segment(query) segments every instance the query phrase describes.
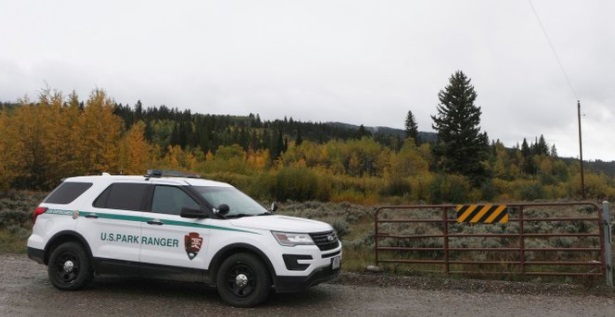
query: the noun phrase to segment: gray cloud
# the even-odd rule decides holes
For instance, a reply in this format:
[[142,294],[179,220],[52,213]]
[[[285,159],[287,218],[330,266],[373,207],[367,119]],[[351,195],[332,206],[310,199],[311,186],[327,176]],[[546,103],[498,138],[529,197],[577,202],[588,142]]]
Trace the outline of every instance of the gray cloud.
[[431,115],[436,114],[437,93],[446,86],[451,73],[461,69],[470,77],[478,93],[477,105],[483,109],[482,126],[492,139],[499,139],[509,147],[542,134],[564,156],[578,156],[576,100],[582,99],[585,158],[615,161],[615,148],[609,143],[613,130],[615,91],[610,87],[615,79],[615,24],[608,13],[615,12],[615,3],[608,1],[532,1],[571,83],[570,87],[533,13],[529,2],[512,0],[496,1],[376,1],[366,0],[344,1],[235,0],[219,1],[184,1],[172,4],[165,1],[40,1],[0,2],[0,31],[4,49],[0,50],[0,101],[12,101],[27,94],[33,98],[45,86],[68,93],[74,90],[85,100],[93,88],[103,88],[118,102],[133,104],[140,99],[146,106],[163,105],[190,109],[194,112],[237,114],[259,113],[263,119],[280,119],[285,116],[304,121],[343,121],[349,123],[402,128],[407,110],[413,110],[420,130],[431,131]]

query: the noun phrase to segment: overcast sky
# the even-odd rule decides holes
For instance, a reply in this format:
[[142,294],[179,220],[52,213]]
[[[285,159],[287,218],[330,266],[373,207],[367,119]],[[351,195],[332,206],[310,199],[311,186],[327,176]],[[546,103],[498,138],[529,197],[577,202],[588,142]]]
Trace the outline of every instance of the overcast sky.
[[289,118],[315,122],[339,121],[358,125],[402,128],[409,109],[414,113],[420,131],[433,131],[430,115],[436,114],[437,96],[455,71],[462,70],[471,80],[478,95],[476,105],[482,107],[481,128],[491,137],[511,146],[543,135],[550,145],[555,144],[560,156],[579,157],[577,100],[581,100],[584,159],[615,161],[615,1],[605,0],[452,0],[448,1],[422,0],[391,1],[383,0],[292,0],[96,1],[0,0],[0,101],[6,102],[27,96],[33,101],[45,87],[68,94],[74,90],[84,101],[95,88],[104,89],[116,102],[133,105],[140,99],[145,107],[165,105],[200,113],[243,115],[254,113],[266,120]]

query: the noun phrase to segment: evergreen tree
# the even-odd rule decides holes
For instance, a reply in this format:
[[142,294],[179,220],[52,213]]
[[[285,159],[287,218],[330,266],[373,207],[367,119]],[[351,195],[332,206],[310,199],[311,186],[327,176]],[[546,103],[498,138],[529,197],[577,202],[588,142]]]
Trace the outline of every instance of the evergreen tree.
[[134,117],[135,121],[139,121],[144,119],[144,115],[143,106],[140,100],[139,99],[135,105],[135,115]]
[[176,122],[174,122],[173,125],[173,129],[172,131],[170,143],[173,145],[179,145],[181,141],[180,138],[180,131],[179,124]]
[[531,152],[530,148],[527,142],[526,138],[524,138],[523,141],[521,149],[521,152],[524,158],[528,158],[530,156]]
[[365,127],[362,123],[358,128],[356,136],[358,140],[365,136],[367,137],[371,137],[371,132],[367,129]]
[[278,130],[274,131],[272,135],[271,134],[270,148],[269,146],[270,155],[272,159],[276,159],[280,157],[281,155],[285,150],[284,138],[283,133],[282,131],[278,129]]
[[434,122],[432,126],[437,132],[438,140],[432,150],[439,170],[446,173],[460,174],[469,177],[477,187],[486,178],[486,171],[481,163],[488,155],[488,134],[480,132],[480,122],[481,108],[474,105],[477,95],[470,81],[463,72],[458,71],[449,78],[449,85],[439,92],[440,103],[437,108],[438,114],[432,117]]
[[550,151],[550,155],[555,158],[559,157],[558,156],[557,150],[555,144],[553,144]]
[[297,131],[297,135],[295,140],[295,144],[296,146],[300,146],[303,142],[303,139],[301,134],[301,130],[299,128]]
[[537,172],[537,168],[533,158],[533,152],[534,144],[530,147],[527,142],[526,138],[524,138],[523,141],[521,151],[523,158],[522,168],[523,172],[529,175],[535,175]]
[[533,148],[534,150],[534,154],[539,155],[549,155],[549,148],[545,140],[543,135],[541,135],[539,139],[536,142]]
[[405,126],[406,138],[411,138],[415,140],[415,143],[419,142],[418,141],[417,136],[418,138],[418,126],[414,117],[413,113],[409,110],[407,114],[405,122]]

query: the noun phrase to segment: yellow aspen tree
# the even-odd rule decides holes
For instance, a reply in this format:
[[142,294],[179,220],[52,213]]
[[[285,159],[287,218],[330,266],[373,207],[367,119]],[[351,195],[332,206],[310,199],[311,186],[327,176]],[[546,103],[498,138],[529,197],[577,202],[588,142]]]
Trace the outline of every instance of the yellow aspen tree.
[[510,165],[511,167],[508,151],[501,142],[497,141],[495,145],[495,160],[491,164],[491,168],[492,174],[494,178],[506,179],[510,179]]
[[422,172],[428,171],[429,167],[429,163],[422,157],[420,152],[413,140],[407,139],[391,165],[393,174],[403,176],[401,177],[414,176]]
[[167,154],[163,161],[163,165],[168,168],[177,170],[192,171],[196,167],[197,163],[196,156],[189,152],[182,150],[181,146],[177,145],[173,146],[168,146]]
[[247,162],[250,167],[256,170],[263,171],[265,170],[271,160],[269,151],[265,150],[249,150],[247,157]]
[[19,138],[20,132],[17,128],[19,126],[14,122],[15,118],[9,115],[7,110],[0,110],[0,137],[0,164],[0,190],[5,190],[9,189],[12,183],[16,178],[21,176],[25,173],[24,168],[24,161],[22,158],[24,151],[24,145]]
[[145,125],[141,120],[132,126],[123,137],[120,144],[120,172],[124,174],[135,174],[135,175],[143,173],[147,170],[150,163],[151,153],[151,147],[144,138],[145,129]]
[[319,165],[322,166],[323,168],[327,168],[331,165],[329,161],[329,152],[327,146],[323,145],[321,145],[320,148],[319,159],[318,157]]
[[359,156],[356,152],[352,152],[350,155],[350,159],[348,165],[348,173],[350,176],[359,177],[361,176],[361,162]]
[[163,162],[163,166],[173,169],[179,169],[180,163],[180,152],[182,152],[181,147],[177,145],[173,146],[169,145],[167,151],[167,153]]
[[36,114],[36,107],[26,98],[20,101],[20,106],[15,109],[11,116],[9,130],[13,133],[12,137],[15,143],[19,145],[19,152],[15,153],[19,158],[22,168],[17,178],[18,180],[17,187],[22,187],[35,188],[40,187],[41,175],[42,170],[40,166],[42,149],[41,140],[41,124],[39,118]]
[[81,141],[75,146],[78,146],[77,150],[84,163],[83,167],[86,174],[98,174],[102,172],[119,173],[119,144],[122,126],[122,121],[120,117],[113,114],[115,105],[111,99],[107,97],[103,90],[94,90],[91,94],[81,115],[79,128],[76,132],[81,134]]
[[40,164],[43,170],[43,182],[45,186],[50,188],[55,186],[64,178],[71,176],[80,175],[75,167],[77,160],[75,155],[71,138],[75,124],[79,116],[79,112],[68,105],[65,106],[64,98],[60,92],[52,92],[49,90],[44,90],[39,96],[40,98],[38,106],[34,109],[38,117],[42,130],[40,143],[42,155],[42,160]]
[[81,131],[80,126],[80,117],[82,113],[81,105],[78,96],[74,90],[68,97],[68,101],[62,111],[63,123],[65,127],[65,135],[64,140],[67,147],[70,151],[67,157],[65,157],[67,168],[67,175],[84,175],[85,171],[83,168],[82,158],[75,149],[75,146],[82,142],[82,137],[80,134]]

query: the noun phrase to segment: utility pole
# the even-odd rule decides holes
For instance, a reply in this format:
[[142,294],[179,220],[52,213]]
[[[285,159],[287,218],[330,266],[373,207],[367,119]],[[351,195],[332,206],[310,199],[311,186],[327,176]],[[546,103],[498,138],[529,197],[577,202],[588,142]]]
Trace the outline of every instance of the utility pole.
[[580,100],[578,100],[578,130],[579,136],[580,158],[580,163],[581,183],[581,187],[582,199],[584,200],[586,199],[584,181],[584,168],[583,157],[582,142],[581,121],[581,109]]

